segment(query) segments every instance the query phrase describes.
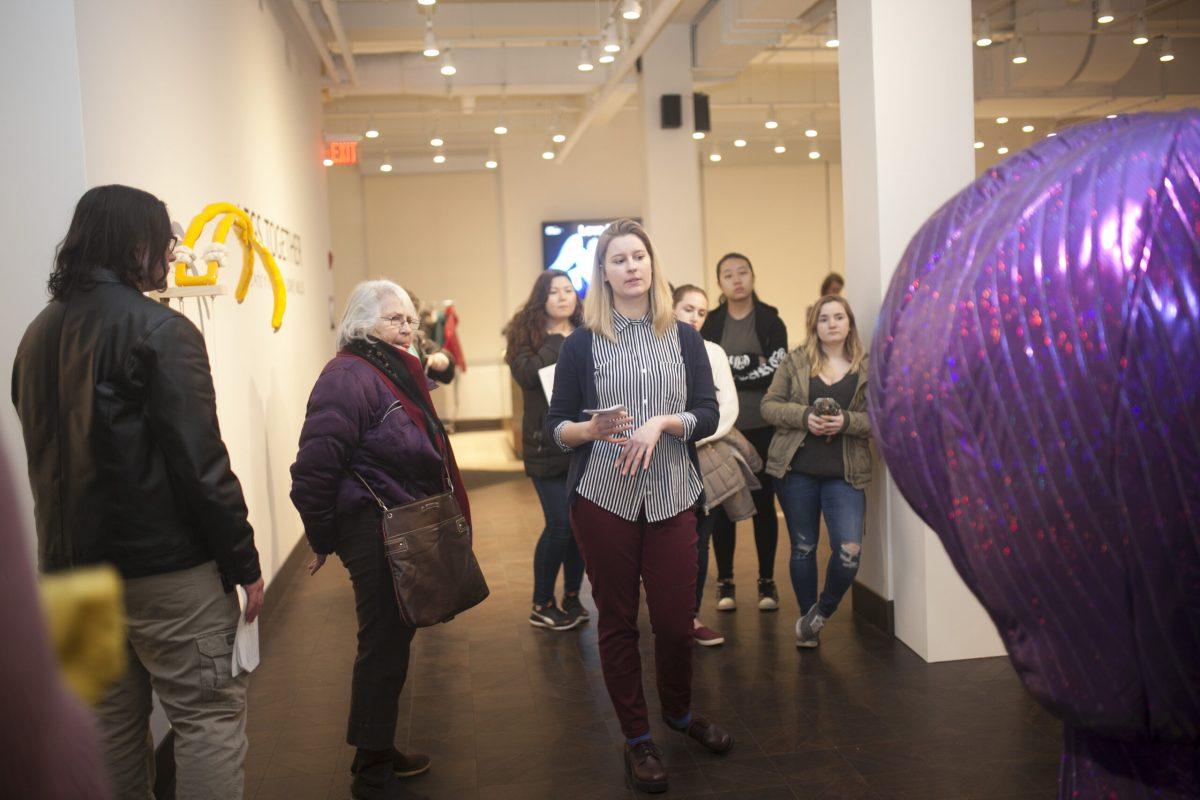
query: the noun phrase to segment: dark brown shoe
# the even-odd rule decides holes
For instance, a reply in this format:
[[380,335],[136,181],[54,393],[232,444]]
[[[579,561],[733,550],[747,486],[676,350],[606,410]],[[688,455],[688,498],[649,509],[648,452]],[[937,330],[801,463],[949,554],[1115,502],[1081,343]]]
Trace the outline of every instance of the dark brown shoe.
[[719,754],[727,753],[733,748],[735,741],[733,736],[722,727],[702,716],[693,714],[692,719],[688,726],[684,729],[674,728],[701,744],[711,752]]
[[662,761],[662,752],[650,739],[634,745],[626,744],[624,753],[625,769],[629,783],[635,790],[651,793],[659,793],[666,792],[668,788],[668,777]]

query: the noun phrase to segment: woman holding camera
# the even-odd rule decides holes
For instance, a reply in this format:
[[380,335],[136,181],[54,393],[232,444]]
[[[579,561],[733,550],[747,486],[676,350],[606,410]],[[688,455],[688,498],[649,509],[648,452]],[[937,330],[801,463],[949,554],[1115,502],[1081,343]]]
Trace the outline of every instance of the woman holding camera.
[[[802,616],[796,624],[797,647],[812,648],[819,645],[819,632],[853,582],[859,566],[865,511],[865,491],[871,477],[870,422],[867,411],[868,360],[849,303],[841,296],[825,296],[808,313],[806,343],[791,352],[779,368],[762,403],[763,418],[776,429],[769,448],[766,472],[773,477],[787,524],[791,544],[790,575]],[[833,553],[828,565],[824,590],[818,599],[817,550],[820,517],[824,514]]]

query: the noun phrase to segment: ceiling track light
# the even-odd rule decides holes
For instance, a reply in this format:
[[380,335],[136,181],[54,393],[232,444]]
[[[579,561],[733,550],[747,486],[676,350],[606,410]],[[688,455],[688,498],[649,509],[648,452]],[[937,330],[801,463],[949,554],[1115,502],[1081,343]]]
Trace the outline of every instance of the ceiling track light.
[[509,130],[505,123],[503,109],[501,109],[499,113],[497,122],[494,128],[494,133],[501,136],[506,135],[509,131]]
[[975,44],[980,47],[989,47],[993,42],[988,16],[985,14],[980,17],[978,24]]
[[613,53],[605,52],[601,52],[597,59],[598,64],[607,64],[615,63],[616,57]]
[[1115,18],[1112,5],[1112,0],[1098,0],[1096,20],[1098,24],[1105,25],[1113,22]]
[[555,148],[551,147],[547,147],[542,153],[542,158],[548,161],[553,160],[556,156]]
[[826,48],[835,49],[840,46],[840,39],[838,33],[837,15],[835,9],[829,16],[826,28],[826,33],[824,37],[823,43]]
[[1002,125],[1009,123],[1009,117],[1001,115],[996,117],[995,120],[996,123]]
[[383,163],[379,166],[380,171],[384,173],[389,173],[393,171],[393,167],[390,161],[390,154],[386,154]]
[[777,139],[773,149],[776,154],[783,154],[787,152],[787,148],[782,139]]
[[1016,65],[1022,65],[1028,62],[1028,58],[1026,52],[1023,37],[1017,36],[1014,41],[1014,45],[1013,54],[1011,58],[1011,62]]
[[692,134],[692,138],[697,141],[700,141],[705,139],[707,135],[705,131],[696,130]]
[[768,110],[767,117],[764,123],[764,128],[770,130],[774,130],[778,128],[779,124],[774,104],[770,104]]
[[580,59],[576,68],[581,72],[590,72],[594,70],[594,65],[591,58],[590,48],[587,41],[581,42],[580,55]]
[[746,147],[748,143],[746,139],[742,138],[738,138],[733,141],[734,147],[738,148],[742,148]]
[[325,157],[322,162],[325,167],[333,167],[334,163],[333,159],[329,157]]
[[457,73],[457,68],[454,62],[451,51],[448,49],[443,52],[442,64],[440,68],[440,73],[444,76],[448,77],[453,76]]
[[425,7],[431,7],[436,5],[437,0],[418,0],[418,5]]
[[808,153],[808,158],[811,160],[818,160],[821,156],[819,149],[818,150],[815,145]]
[[1165,63],[1173,61],[1175,57],[1169,36],[1164,35],[1161,40],[1160,47],[1159,61]]
[[442,147],[445,143],[443,138],[440,135],[436,134],[430,139],[429,144],[431,147],[438,148]]
[[1149,43],[1150,39],[1146,21],[1144,14],[1140,14],[1137,19],[1134,36],[1131,42],[1137,46],[1143,46]]
[[985,148],[985,143],[980,140],[976,140],[973,145],[974,149],[979,150]]
[[708,158],[710,162],[717,163],[722,160],[722,154],[718,148],[714,147],[710,152]]
[[426,30],[424,35],[423,48],[423,55],[428,58],[433,58],[439,56],[441,51],[437,43],[433,27],[432,18],[426,21]]
[[565,142],[567,138],[566,134],[559,132],[555,132],[551,138],[553,143],[560,144]]
[[489,170],[494,170],[498,168],[499,164],[494,153],[491,153],[484,164],[485,168]]
[[366,129],[364,132],[364,137],[368,139],[374,139],[379,137],[380,133],[372,118],[369,118]]
[[817,137],[818,133],[817,129],[813,127],[809,127],[804,131],[804,135],[808,138],[813,138]]
[[610,19],[605,27],[604,34],[604,42],[603,49],[605,53],[614,54],[620,52],[622,48],[617,31],[617,26],[615,20]]
[[632,21],[640,19],[642,15],[642,7],[639,0],[623,0],[621,7],[621,17],[628,21]]
[[1035,131],[1035,126],[1031,124],[1027,124],[1021,127],[1022,132],[1027,133],[1031,133]]
[[439,150],[433,157],[433,162],[440,165],[446,163],[447,158],[443,151]]
[[1009,148],[1003,145],[998,147],[996,152],[1000,155],[1005,155],[1009,152]]

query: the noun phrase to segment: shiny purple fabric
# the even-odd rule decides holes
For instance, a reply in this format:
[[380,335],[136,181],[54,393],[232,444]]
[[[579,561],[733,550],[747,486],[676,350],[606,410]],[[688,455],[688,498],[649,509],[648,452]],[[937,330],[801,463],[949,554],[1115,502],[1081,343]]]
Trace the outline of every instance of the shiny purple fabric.
[[1200,797],[1200,366],[1200,111],[1108,119],[1066,130],[995,166],[936,212],[912,240],[890,284],[872,346],[870,414],[880,448],[904,497],[940,537],[958,571],[989,612],[1026,687],[1067,725],[1061,797]]

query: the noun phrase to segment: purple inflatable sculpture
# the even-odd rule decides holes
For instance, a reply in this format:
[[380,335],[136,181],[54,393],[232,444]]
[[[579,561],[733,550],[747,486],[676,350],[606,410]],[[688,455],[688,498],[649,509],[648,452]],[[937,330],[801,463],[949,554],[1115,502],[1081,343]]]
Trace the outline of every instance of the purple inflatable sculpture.
[[910,243],[887,292],[872,347],[870,414],[881,450],[903,495],[939,536],[961,576],[987,609],[1025,686],[1066,725],[1059,798],[1200,797],[1200,111],[1109,119],[1064,131],[999,164],[937,211]]

